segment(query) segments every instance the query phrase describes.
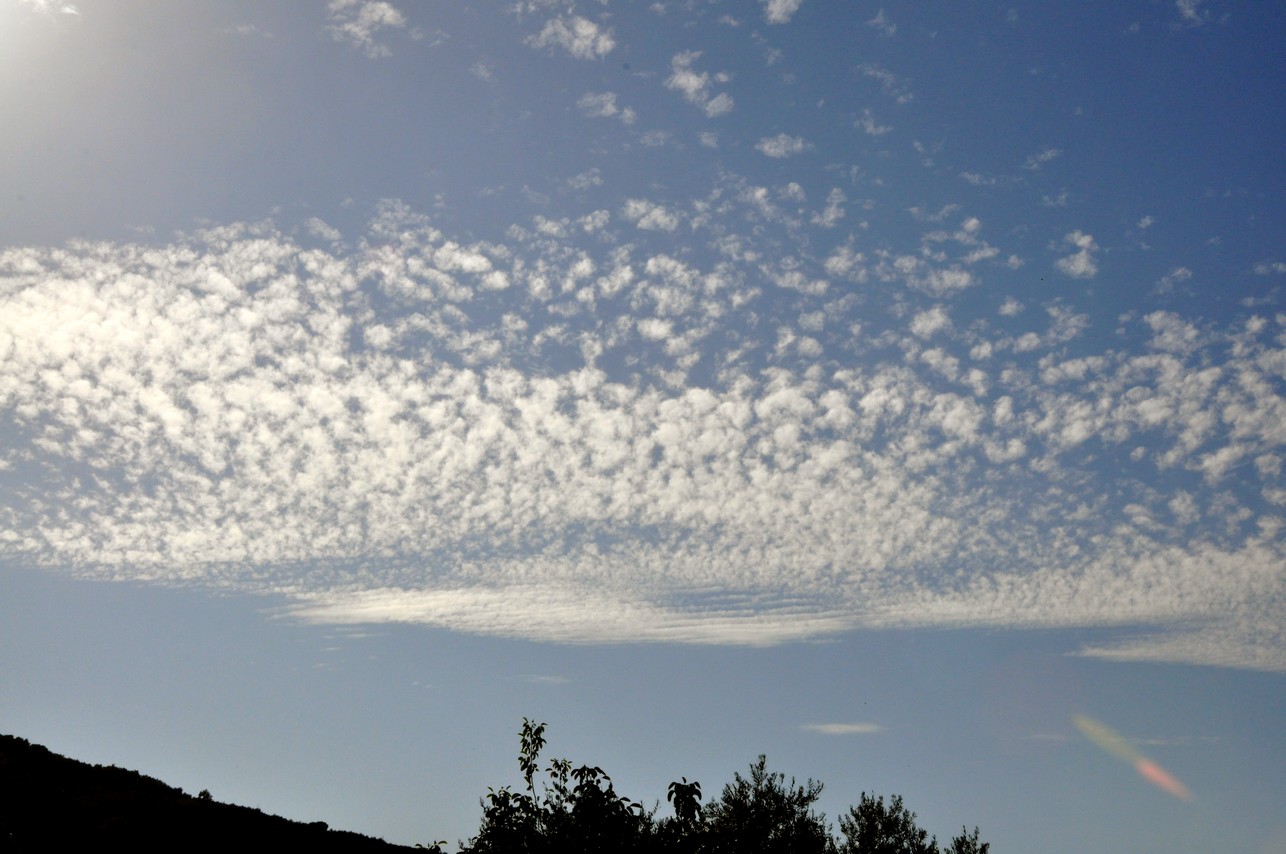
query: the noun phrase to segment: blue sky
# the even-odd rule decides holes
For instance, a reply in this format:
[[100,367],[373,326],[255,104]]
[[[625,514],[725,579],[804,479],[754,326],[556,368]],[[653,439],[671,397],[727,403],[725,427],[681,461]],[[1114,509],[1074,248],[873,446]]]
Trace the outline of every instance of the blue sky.
[[[1,658],[0,727],[88,760],[124,764],[232,800],[407,842],[470,836],[486,786],[514,782],[514,733],[523,715],[549,720],[552,753],[606,767],[632,796],[653,800],[680,774],[714,789],[763,751],[780,771],[825,781],[830,816],[868,791],[900,794],[940,838],[976,822],[998,850],[1113,850],[1126,838],[1175,851],[1284,850],[1282,749],[1286,362],[1283,69],[1286,14],[1274,7],[1195,0],[1106,4],[516,3],[147,4],[2,0],[0,13],[0,496]],[[1076,730],[1076,714],[1106,722],[1190,787],[1191,803],[1162,794]]]

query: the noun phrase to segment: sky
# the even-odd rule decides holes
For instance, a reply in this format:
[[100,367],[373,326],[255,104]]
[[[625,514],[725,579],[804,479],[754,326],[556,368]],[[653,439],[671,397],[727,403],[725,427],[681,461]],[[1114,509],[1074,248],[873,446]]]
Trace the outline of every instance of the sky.
[[833,821],[864,792],[899,794],[941,840],[976,824],[995,850],[1286,851],[1283,709],[1286,705],[1286,168],[1286,6],[1206,0],[973,4],[787,0],[258,3],[0,0],[0,727],[87,761],[129,766],[190,790],[407,844],[473,836],[487,786],[518,785],[516,732],[524,716],[549,722],[549,754],[606,768],[624,793],[652,804],[682,775],[711,795],[763,752],[774,769],[827,784],[820,806]]

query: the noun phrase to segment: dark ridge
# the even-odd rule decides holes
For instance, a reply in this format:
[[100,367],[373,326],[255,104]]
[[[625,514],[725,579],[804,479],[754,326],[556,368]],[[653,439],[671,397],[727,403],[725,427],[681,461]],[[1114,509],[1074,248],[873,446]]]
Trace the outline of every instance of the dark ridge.
[[92,846],[120,851],[233,850],[252,844],[270,850],[306,850],[310,852],[387,852],[416,850],[357,833],[329,829],[325,822],[303,823],[264,813],[259,809],[217,802],[206,791],[195,797],[138,772],[112,766],[92,765],[62,756],[19,737],[0,734],[0,852],[40,852]]

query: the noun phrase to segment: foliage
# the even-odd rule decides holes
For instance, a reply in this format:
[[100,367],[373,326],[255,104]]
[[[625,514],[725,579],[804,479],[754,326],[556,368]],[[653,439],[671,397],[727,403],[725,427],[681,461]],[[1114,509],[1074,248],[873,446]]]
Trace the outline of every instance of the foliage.
[[734,781],[724,787],[721,797],[706,808],[706,822],[702,835],[709,852],[780,852],[784,854],[824,854],[831,846],[830,834],[823,817],[812,810],[812,806],[820,796],[823,785],[810,779],[798,787],[793,777],[787,785],[784,775],[767,771],[765,755],[761,755],[751,766],[749,779],[734,773]]
[[943,849],[944,854],[989,854],[989,843],[980,842],[979,835],[979,830],[976,826],[971,834],[967,829],[963,827],[960,836],[953,837],[951,847]]
[[916,815],[904,807],[901,796],[893,795],[887,808],[882,797],[875,798],[862,791],[859,803],[840,819],[840,828],[845,838],[840,847],[841,854],[938,854],[936,838],[930,839],[927,833],[916,824]]
[[[517,765],[526,790],[490,789],[482,801],[483,817],[478,835],[460,847],[462,854],[637,854],[657,852],[664,854],[940,854],[935,840],[916,824],[916,815],[905,808],[899,795],[888,801],[862,792],[859,804],[840,819],[841,839],[834,838],[824,816],[813,809],[824,787],[811,779],[802,784],[768,769],[765,755],[750,765],[749,775],[734,774],[734,781],[724,787],[719,798],[703,806],[701,784],[684,778],[669,784],[666,797],[675,815],[660,820],[640,803],[618,794],[610,776],[600,767],[585,765],[574,767],[568,759],[551,759],[542,776],[540,753],[545,745],[545,724],[523,719]],[[962,832],[941,854],[988,854],[989,844],[980,842],[978,828]]]
[[584,765],[573,769],[568,759],[553,759],[547,770],[549,781],[537,792],[535,776],[539,770],[539,751],[545,746],[544,723],[537,724],[525,718],[520,733],[519,769],[527,786],[527,793],[515,793],[506,788],[491,790],[483,802],[483,823],[478,835],[461,849],[478,853],[499,852],[623,852],[650,850],[649,843],[654,826],[653,817],[641,804],[616,794],[610,777],[601,768]]
[[701,817],[701,790],[699,782],[688,783],[685,776],[678,782],[670,782],[667,793],[667,801],[672,803],[676,816],[676,820],[681,824],[688,827],[693,827],[700,823]]

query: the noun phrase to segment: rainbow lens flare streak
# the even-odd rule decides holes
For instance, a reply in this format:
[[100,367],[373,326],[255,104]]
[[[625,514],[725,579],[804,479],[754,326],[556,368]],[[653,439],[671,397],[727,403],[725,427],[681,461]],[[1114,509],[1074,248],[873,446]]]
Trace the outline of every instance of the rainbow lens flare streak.
[[1155,762],[1145,757],[1122,736],[1107,726],[1084,715],[1074,715],[1073,721],[1077,728],[1099,747],[1132,765],[1144,779],[1171,795],[1181,800],[1192,801],[1192,794],[1185,785]]

